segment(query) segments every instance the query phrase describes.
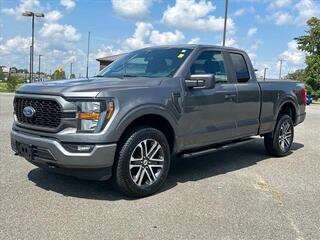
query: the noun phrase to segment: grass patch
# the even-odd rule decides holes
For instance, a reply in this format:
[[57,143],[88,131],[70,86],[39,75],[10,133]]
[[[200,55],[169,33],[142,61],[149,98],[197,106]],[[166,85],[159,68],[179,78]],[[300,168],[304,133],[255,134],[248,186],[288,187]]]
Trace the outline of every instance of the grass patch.
[[[7,89],[7,84],[4,82],[0,82],[0,92],[9,92]],[[17,85],[17,89],[18,88],[24,84],[25,83],[20,83]]]
[[7,92],[6,84],[2,82],[0,82],[0,92]]

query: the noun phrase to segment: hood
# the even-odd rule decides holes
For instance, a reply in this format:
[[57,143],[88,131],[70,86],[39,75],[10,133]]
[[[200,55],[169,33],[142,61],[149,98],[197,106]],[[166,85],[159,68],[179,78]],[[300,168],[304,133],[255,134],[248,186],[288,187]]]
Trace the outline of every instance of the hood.
[[20,87],[17,91],[17,93],[33,94],[50,95],[58,95],[68,97],[94,97],[103,90],[118,88],[126,88],[149,87],[157,85],[160,85],[162,79],[158,78],[126,78],[122,79],[118,78],[109,78],[93,77],[95,78],[81,79],[63,80],[49,81],[34,83],[26,84]]

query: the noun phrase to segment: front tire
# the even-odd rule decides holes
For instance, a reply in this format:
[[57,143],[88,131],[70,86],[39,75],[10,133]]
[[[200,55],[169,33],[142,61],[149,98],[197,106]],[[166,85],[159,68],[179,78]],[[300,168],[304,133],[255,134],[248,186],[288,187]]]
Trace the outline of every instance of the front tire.
[[118,156],[114,171],[116,187],[126,195],[132,197],[143,197],[155,193],[162,186],[166,179],[169,171],[171,158],[170,150],[168,142],[164,134],[160,131],[154,128],[148,127],[141,127],[135,129],[123,139],[120,145],[117,156]]
[[265,135],[264,140],[264,144],[266,149],[268,153],[274,156],[281,157],[288,155],[290,152],[293,141],[294,135],[294,129],[293,122],[290,116],[286,115],[281,115],[278,120],[275,128],[273,134],[271,133]]

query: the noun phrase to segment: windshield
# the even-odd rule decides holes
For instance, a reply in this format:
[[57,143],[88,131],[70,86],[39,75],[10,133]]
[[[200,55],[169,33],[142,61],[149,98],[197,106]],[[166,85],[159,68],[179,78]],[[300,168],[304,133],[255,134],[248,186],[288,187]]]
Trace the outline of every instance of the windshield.
[[97,76],[100,77],[121,77],[119,78],[128,77],[172,77],[190,53],[192,51],[191,49],[177,48],[152,48],[148,49],[144,49],[135,51],[130,53],[114,62],[101,71]]

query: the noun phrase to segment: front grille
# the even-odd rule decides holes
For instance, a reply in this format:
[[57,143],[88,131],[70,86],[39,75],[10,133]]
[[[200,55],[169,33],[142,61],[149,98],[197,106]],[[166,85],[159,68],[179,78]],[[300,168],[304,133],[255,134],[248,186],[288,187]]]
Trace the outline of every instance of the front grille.
[[[14,108],[18,121],[23,124],[27,124],[36,126],[40,127],[51,128],[56,128],[60,125],[61,121],[62,114],[60,105],[54,100],[42,99],[29,98],[21,97],[16,97],[14,101]],[[23,109],[28,106],[30,106],[35,109],[35,114],[31,117],[26,117],[23,112]]]

